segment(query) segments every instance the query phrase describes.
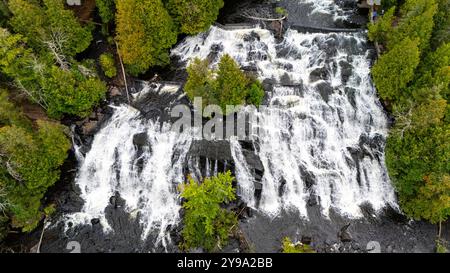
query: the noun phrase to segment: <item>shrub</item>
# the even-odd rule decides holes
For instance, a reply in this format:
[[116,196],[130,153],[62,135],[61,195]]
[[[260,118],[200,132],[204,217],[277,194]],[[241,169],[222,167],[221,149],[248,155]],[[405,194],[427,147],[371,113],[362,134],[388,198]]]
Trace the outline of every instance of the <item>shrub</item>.
[[237,218],[236,214],[221,207],[221,204],[236,200],[235,190],[232,185],[234,179],[229,171],[226,173],[221,173],[214,177],[206,178],[199,184],[190,177],[188,183],[182,185],[181,189],[182,191],[181,196],[186,200],[182,206],[185,210],[184,223],[184,227],[182,231],[183,238],[183,242],[181,246],[185,250],[196,247],[202,247],[210,252],[226,245],[231,230],[237,223]]
[[117,74],[117,70],[115,64],[114,57],[113,55],[109,53],[105,53],[100,56],[100,63],[105,75],[110,78],[112,78],[116,76]]

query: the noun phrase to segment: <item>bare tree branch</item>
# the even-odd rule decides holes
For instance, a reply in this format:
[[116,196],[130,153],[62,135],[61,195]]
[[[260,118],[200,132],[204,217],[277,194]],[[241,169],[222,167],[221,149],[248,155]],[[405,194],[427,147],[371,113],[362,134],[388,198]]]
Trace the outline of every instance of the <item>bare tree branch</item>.
[[52,28],[50,32],[50,37],[48,38],[49,39],[44,41],[44,44],[46,44],[50,51],[53,55],[60,68],[64,70],[68,70],[70,65],[69,64],[66,59],[65,55],[63,54],[63,50],[64,44],[68,43],[67,42],[67,38],[64,32],[57,29]]

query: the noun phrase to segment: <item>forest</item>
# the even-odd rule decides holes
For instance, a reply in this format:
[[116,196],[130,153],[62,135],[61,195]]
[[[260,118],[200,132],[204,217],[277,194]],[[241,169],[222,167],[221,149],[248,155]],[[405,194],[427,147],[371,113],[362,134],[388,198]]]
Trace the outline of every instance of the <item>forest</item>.
[[450,94],[450,45],[449,41],[450,21],[450,2],[445,0],[429,1],[406,1],[401,5],[386,7],[386,13],[374,23],[369,26],[369,38],[379,43],[383,53],[372,69],[373,79],[380,96],[395,119],[387,144],[387,160],[390,176],[394,181],[402,209],[414,219],[422,219],[436,223],[444,222],[450,216],[450,160],[450,129],[449,125],[450,109],[448,102]]

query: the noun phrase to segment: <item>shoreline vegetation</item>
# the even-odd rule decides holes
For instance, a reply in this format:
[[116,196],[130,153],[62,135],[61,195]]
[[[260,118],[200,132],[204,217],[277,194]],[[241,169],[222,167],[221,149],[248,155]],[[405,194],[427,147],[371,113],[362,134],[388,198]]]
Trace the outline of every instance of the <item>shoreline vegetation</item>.
[[417,220],[425,220],[439,225],[438,238],[438,250],[443,251],[440,235],[441,223],[447,220],[450,215],[450,156],[450,108],[448,104],[450,93],[450,12],[450,0],[406,0],[402,5],[389,1],[385,14],[369,25],[369,39],[379,44],[382,50],[381,56],[372,68],[372,76],[380,97],[395,120],[386,144],[386,161],[389,173],[397,191],[401,208],[410,217]]

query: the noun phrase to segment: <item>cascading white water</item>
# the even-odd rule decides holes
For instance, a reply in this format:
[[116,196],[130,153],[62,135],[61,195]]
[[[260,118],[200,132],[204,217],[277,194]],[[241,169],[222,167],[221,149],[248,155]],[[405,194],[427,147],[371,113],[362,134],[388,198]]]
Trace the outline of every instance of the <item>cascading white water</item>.
[[[81,196],[85,202],[81,212],[66,216],[68,219],[76,224],[88,224],[92,218],[99,218],[106,232],[111,229],[105,217],[105,209],[109,204],[111,196],[118,192],[126,202],[126,210],[132,215],[138,215],[143,228],[142,238],[145,239],[150,232],[157,232],[155,244],[165,245],[171,239],[167,234],[167,227],[178,222],[180,205],[175,185],[184,181],[183,166],[185,158],[191,144],[191,135],[187,133],[179,135],[171,131],[168,124],[161,125],[157,122],[141,119],[139,111],[127,106],[115,107],[113,115],[106,125],[96,134],[89,152],[86,157],[80,160],[81,165],[75,182],[81,190]],[[142,152],[138,154],[138,149],[132,141],[135,134],[146,133],[148,145],[142,147]]]
[[[231,154],[234,161],[239,196],[251,206],[270,216],[277,216],[281,210],[294,210],[307,219],[307,201],[316,195],[325,217],[332,208],[349,217],[361,217],[360,204],[369,203],[376,211],[387,205],[396,206],[396,201],[384,163],[383,147],[387,129],[386,118],[378,101],[369,76],[369,62],[363,34],[302,34],[292,30],[287,31],[282,42],[278,42],[270,31],[258,28],[241,30],[228,30],[212,27],[207,33],[187,38],[171,52],[183,61],[189,61],[194,57],[209,58],[213,66],[217,65],[221,55],[227,53],[243,66],[256,68],[259,78],[272,84],[273,88],[268,94],[270,107],[257,113],[259,134],[256,140],[257,152],[264,169],[260,202],[255,199],[255,176],[236,138],[230,139]],[[170,239],[167,228],[179,222],[180,202],[174,186],[184,180],[183,170],[186,166],[190,174],[199,181],[202,176],[215,175],[219,170],[218,161],[206,158],[203,167],[198,157],[187,156],[193,137],[187,132],[180,135],[170,131],[168,123],[164,125],[141,117],[139,111],[127,106],[120,106],[115,109],[112,117],[96,135],[85,159],[76,148],[81,166],[75,181],[81,191],[81,196],[85,202],[81,212],[66,216],[73,224],[89,224],[92,218],[98,218],[106,231],[111,230],[105,215],[105,210],[110,203],[110,198],[119,192],[131,217],[138,215],[143,228],[142,239],[156,232],[156,244],[166,245]],[[304,3],[313,3],[315,12],[344,16],[343,11],[330,1],[298,0]],[[134,135],[146,133],[148,144],[138,148],[133,142]],[[179,87],[165,88],[164,92],[174,93]],[[370,141],[377,138],[382,139],[376,146]],[[355,156],[354,151],[361,151],[365,154]],[[152,91],[146,88],[139,94]]]
[[342,8],[341,8],[337,5],[335,0],[319,0],[321,1],[313,0],[299,0],[299,2],[307,4],[311,4],[314,8],[311,13],[323,13],[333,15],[335,20],[341,18],[346,18],[347,16],[343,10]]
[[[387,205],[396,206],[395,195],[387,174],[383,154],[384,143],[375,148],[360,142],[361,138],[384,138],[387,134],[387,120],[371,84],[369,64],[364,36],[360,34],[335,33],[327,34],[303,34],[293,30],[288,30],[283,41],[279,44],[269,30],[262,29],[228,30],[212,27],[207,34],[187,38],[171,53],[178,56],[185,62],[195,57],[211,59],[214,67],[222,54],[230,54],[240,65],[256,67],[260,79],[275,83],[270,99],[270,108],[258,113],[260,134],[257,141],[259,148],[258,154],[264,167],[263,186],[261,198],[258,209],[274,217],[282,210],[297,210],[301,216],[307,217],[307,202],[311,195],[316,195],[326,217],[332,208],[349,217],[361,217],[360,204],[369,203],[376,211]],[[236,167],[236,174],[241,197],[251,205],[255,204],[253,184],[254,180],[237,141],[231,140],[231,148]],[[353,158],[351,150],[363,149],[366,153],[361,159]],[[314,183],[309,189],[305,180],[305,172],[313,177]],[[309,78],[317,72],[321,72],[317,78]]]

